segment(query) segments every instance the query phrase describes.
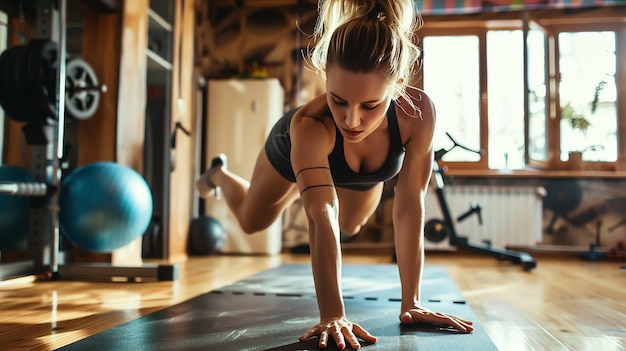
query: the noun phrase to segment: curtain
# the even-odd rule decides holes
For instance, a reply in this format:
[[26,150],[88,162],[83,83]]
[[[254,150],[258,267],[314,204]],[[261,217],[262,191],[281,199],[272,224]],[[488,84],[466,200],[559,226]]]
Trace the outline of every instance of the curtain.
[[473,14],[478,13],[515,11],[543,9],[578,9],[596,7],[622,5],[626,5],[626,0],[415,0],[417,6],[423,15]]

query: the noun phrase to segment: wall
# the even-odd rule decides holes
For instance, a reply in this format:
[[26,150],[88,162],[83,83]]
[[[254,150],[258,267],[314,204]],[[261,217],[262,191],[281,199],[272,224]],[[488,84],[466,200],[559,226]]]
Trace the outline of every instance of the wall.
[[309,36],[313,31],[317,15],[316,3],[300,1],[301,6],[278,6],[270,7],[238,6],[217,6],[211,2],[196,0],[196,63],[202,76],[206,78],[247,77],[259,74],[278,78],[285,91],[285,102],[288,107],[296,107],[324,91],[324,84],[314,72],[302,64],[303,54],[310,42]]

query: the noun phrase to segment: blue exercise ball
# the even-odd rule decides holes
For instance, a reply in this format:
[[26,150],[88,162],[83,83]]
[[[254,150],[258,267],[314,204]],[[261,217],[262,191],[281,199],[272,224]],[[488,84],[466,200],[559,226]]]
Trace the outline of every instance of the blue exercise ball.
[[59,202],[60,207],[59,218],[60,229],[64,236],[77,246],[90,251],[101,252],[110,252],[128,244],[144,234],[148,227],[152,217],[153,207],[153,200],[151,191],[145,179],[132,168],[111,162],[98,162],[81,167],[72,172],[62,181]]
[[[0,251],[21,251],[26,250],[27,246],[30,204],[30,198],[26,197],[4,194],[0,193]],[[15,166],[0,166],[0,182],[30,182],[33,178],[29,169]]]

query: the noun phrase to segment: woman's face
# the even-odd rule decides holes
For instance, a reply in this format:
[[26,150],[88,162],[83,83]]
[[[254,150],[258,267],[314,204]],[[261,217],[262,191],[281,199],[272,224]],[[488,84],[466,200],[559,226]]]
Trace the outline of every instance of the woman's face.
[[385,119],[386,112],[390,103],[388,77],[379,73],[354,73],[333,65],[326,68],[327,88],[326,98],[334,120],[345,140],[353,144],[363,140],[378,128]]

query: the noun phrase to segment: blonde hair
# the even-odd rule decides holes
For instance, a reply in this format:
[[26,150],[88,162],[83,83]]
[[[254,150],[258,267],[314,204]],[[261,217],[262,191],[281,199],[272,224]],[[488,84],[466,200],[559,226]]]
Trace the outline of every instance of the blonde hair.
[[403,96],[408,98],[406,88],[417,68],[416,63],[420,55],[420,50],[416,43],[415,31],[422,25],[422,19],[415,7],[414,0],[320,0],[318,4],[319,16],[312,36],[316,42],[315,47],[309,52],[311,64],[325,81],[326,77],[324,71],[327,65],[337,64],[341,68],[357,73],[378,72],[388,74],[393,87],[391,94],[393,99]]

